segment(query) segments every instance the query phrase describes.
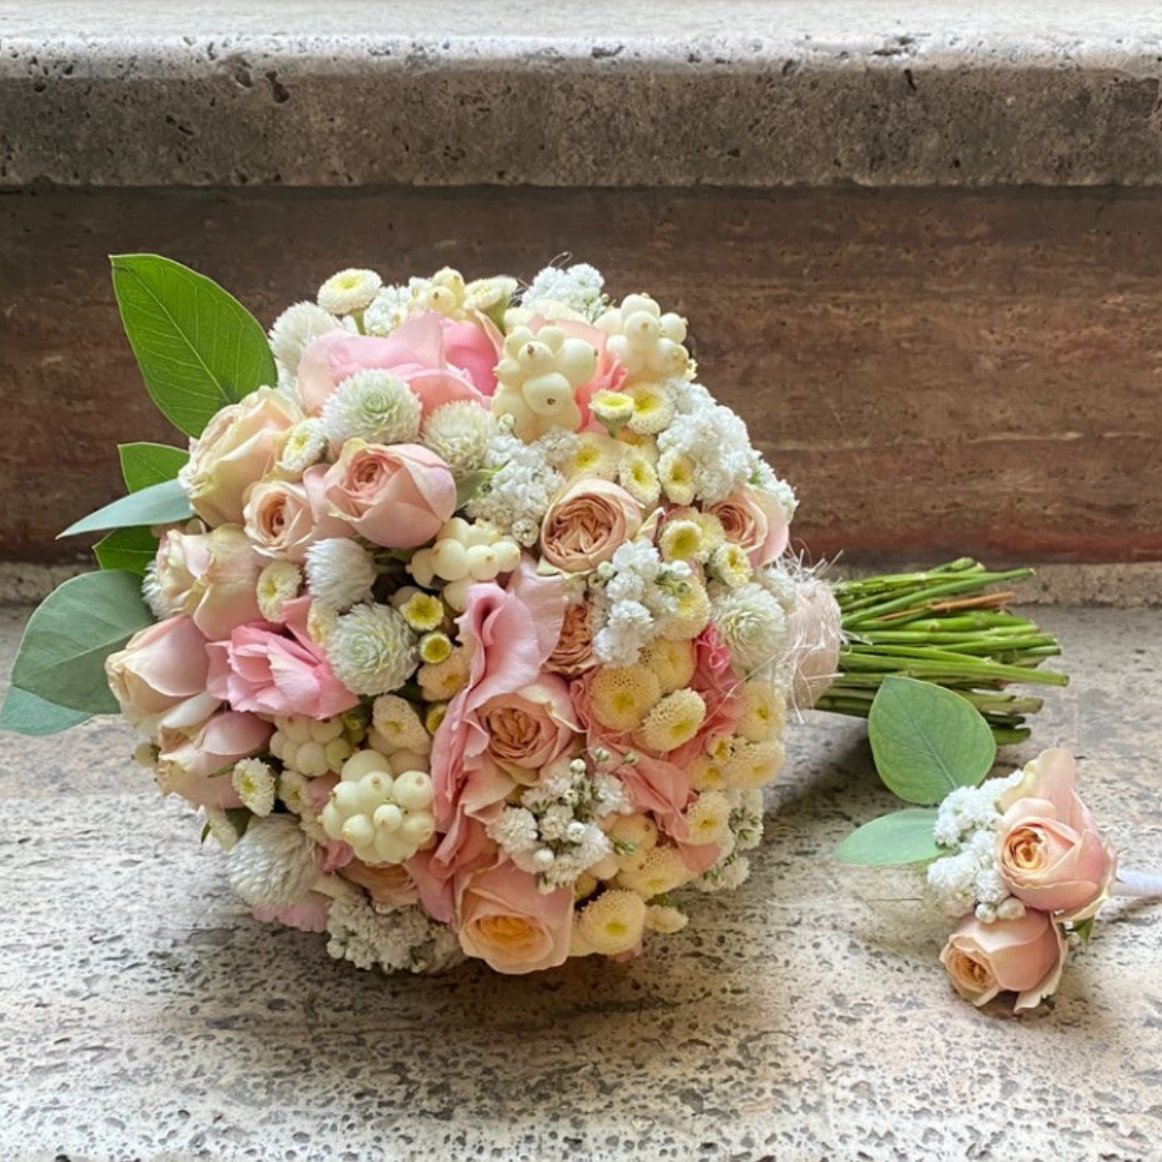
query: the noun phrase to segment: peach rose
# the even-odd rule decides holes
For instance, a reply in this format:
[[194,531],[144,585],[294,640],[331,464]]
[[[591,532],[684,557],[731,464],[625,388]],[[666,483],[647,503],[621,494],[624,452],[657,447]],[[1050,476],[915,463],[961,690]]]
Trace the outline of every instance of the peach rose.
[[425,417],[445,403],[471,399],[485,407],[496,386],[494,370],[501,348],[501,337],[490,322],[454,323],[432,312],[407,320],[387,338],[351,334],[344,330],[332,331],[314,340],[304,349],[298,368],[298,389],[308,414],[317,415],[338,385],[361,370],[384,369],[409,386],[421,403]]
[[1034,1007],[1057,989],[1066,957],[1066,945],[1059,926],[1043,912],[1029,910],[1022,918],[984,923],[972,916],[965,918],[950,937],[941,954],[941,959],[957,992],[979,1008],[1003,990],[1019,993],[1015,1007],[1017,1011]]
[[192,441],[190,459],[181,474],[181,480],[196,513],[211,526],[242,523],[244,498],[248,488],[266,476],[275,463],[280,436],[303,419],[302,409],[284,393],[264,386],[240,402],[221,409],[213,418],[200,437]]
[[375,903],[396,907],[407,907],[419,901],[419,894],[416,884],[406,867],[400,864],[390,864],[371,866],[357,859],[352,859],[338,872],[341,877],[365,889]]
[[349,535],[351,530],[344,522],[327,513],[324,495],[325,466],[319,465],[306,470],[301,484],[282,481],[261,481],[248,490],[244,510],[246,531],[259,553],[272,558],[284,558],[296,563],[305,560],[307,549],[318,540]]
[[619,547],[636,536],[642,524],[642,509],[630,494],[618,485],[605,480],[582,478],[569,485],[554,499],[544,517],[541,534],[541,549],[545,560],[565,572],[589,571],[612,557]]
[[416,548],[431,540],[456,509],[456,483],[446,463],[431,450],[415,444],[384,446],[353,439],[346,442],[339,460],[327,470],[323,483],[324,495],[333,515],[341,517],[352,529],[376,544],[386,548],[403,549]]
[[514,693],[501,695],[489,700],[478,711],[479,722],[488,735],[488,755],[517,782],[531,785],[542,768],[566,751],[580,730],[571,703],[568,684],[561,678],[547,674]]
[[573,911],[573,893],[567,888],[547,893],[539,892],[535,877],[521,871],[509,862],[493,868],[469,874],[458,887],[458,933],[462,949],[467,956],[483,959],[494,971],[511,974],[522,974],[561,965],[569,954]]
[[572,604],[566,609],[558,643],[546,663],[546,670],[571,678],[576,677],[597,664],[593,649],[593,633],[589,603],[583,600]]
[[189,616],[175,616],[148,627],[133,636],[122,650],[107,656],[105,666],[107,679],[125,717],[137,730],[152,735],[162,728],[181,728],[201,724],[219,705],[219,699],[209,694],[206,688],[208,669],[207,640]]
[[159,545],[155,575],[159,597],[165,608],[190,615],[200,631],[211,640],[225,639],[236,626],[260,618],[256,594],[257,580],[264,563],[254,551],[244,530],[237,524],[220,525],[208,533],[187,533],[172,529],[166,532]]
[[229,771],[238,760],[263,752],[273,731],[272,725],[253,714],[224,710],[209,717],[206,721],[191,729],[162,728],[158,741],[160,751],[157,768],[158,783],[165,793],[176,793],[195,805],[206,807],[230,808],[240,806],[241,800],[233,786]]
[[1076,793],[1076,762],[1070,753],[1060,748],[1047,750],[1027,766],[1022,783],[1004,794],[1000,805],[1006,810],[1001,823],[1000,872],[1010,892],[1028,906],[1052,913],[1059,922],[1078,922],[1093,916],[1107,895],[1116,874],[1117,858],[1115,850],[1104,840],[1092,816]]
[[746,549],[752,565],[761,567],[776,559],[786,549],[789,539],[789,525],[778,498],[768,491],[743,486],[719,503],[709,506],[708,511],[719,518],[728,540]]
[[351,709],[359,699],[339,681],[323,653],[310,637],[295,625],[290,625],[293,636],[286,636],[276,627],[257,622],[235,628],[228,641],[210,643],[206,650],[209,657],[207,688],[236,709],[271,715],[303,715],[315,718],[327,718]]

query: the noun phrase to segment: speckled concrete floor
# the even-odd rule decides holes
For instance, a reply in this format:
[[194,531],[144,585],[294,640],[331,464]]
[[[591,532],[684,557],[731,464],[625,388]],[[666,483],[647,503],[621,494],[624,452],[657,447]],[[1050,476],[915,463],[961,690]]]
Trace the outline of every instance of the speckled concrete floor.
[[[894,1159],[898,1158],[1137,1159],[1157,1157],[1162,1131],[1162,908],[1112,904],[1088,953],[1073,960],[1053,1004],[1018,1021],[999,1005],[980,1013],[953,997],[936,958],[946,925],[919,907],[917,884],[907,873],[837,868],[827,854],[843,833],[891,804],[872,784],[861,725],[819,715],[794,730],[791,769],[771,796],[768,832],[749,884],[731,897],[698,899],[690,928],[624,968],[577,962],[538,978],[498,978],[470,965],[442,978],[383,980],[327,959],[320,938],[258,926],[229,896],[219,858],[199,848],[192,812],[159,798],[128,758],[129,734],[118,725],[90,725],[62,738],[28,742],[8,737],[0,787],[0,1062],[0,1159],[559,1159]],[[1162,868],[1157,709],[1162,683],[1162,636],[1150,611],[1039,610],[1039,618],[1062,636],[1074,682],[1039,720],[1039,741],[1077,749],[1091,803],[1134,866]],[[0,612],[0,667],[6,672],[23,610]]]

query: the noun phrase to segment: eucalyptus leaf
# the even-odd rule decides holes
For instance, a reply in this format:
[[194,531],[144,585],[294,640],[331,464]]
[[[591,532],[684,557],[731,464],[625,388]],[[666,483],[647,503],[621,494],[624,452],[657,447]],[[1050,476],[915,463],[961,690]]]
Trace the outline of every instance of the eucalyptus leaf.
[[122,570],[144,577],[150,564],[156,556],[159,541],[147,527],[130,527],[111,531],[94,546],[94,553],[102,570]]
[[155,484],[174,480],[189,458],[188,452],[179,448],[148,442],[138,442],[120,445],[118,449],[123,477],[129,490],[134,493]]
[[996,757],[996,744],[989,726],[972,704],[951,691],[911,678],[886,676],[873,703],[868,720],[868,732],[877,769],[885,785],[905,801],[925,805],[937,804],[958,786],[977,786],[987,775]]
[[58,706],[91,714],[117,712],[118,705],[107,685],[104,669],[105,658],[123,645],[131,635],[154,621],[140,594],[140,578],[128,572],[94,572],[70,579],[53,592],[32,614],[24,633],[10,679],[13,686]]
[[859,828],[839,844],[834,853],[836,859],[846,863],[868,866],[890,866],[930,861],[947,852],[934,841],[933,831],[937,813],[936,808],[908,808],[873,820]]
[[262,385],[275,385],[277,374],[269,343],[261,325],[236,299],[210,279],[174,261],[150,253],[112,256],[113,284],[125,330],[149,392],[161,412],[184,433],[197,437],[218,409],[239,400]]
[[76,522],[61,533],[58,538],[78,534],[112,529],[170,524],[189,519],[194,514],[188,498],[177,480],[171,480],[147,487],[116,500]]
[[43,736],[58,733],[87,720],[90,716],[89,712],[63,707],[16,687],[10,687],[0,713],[0,729],[30,736]]

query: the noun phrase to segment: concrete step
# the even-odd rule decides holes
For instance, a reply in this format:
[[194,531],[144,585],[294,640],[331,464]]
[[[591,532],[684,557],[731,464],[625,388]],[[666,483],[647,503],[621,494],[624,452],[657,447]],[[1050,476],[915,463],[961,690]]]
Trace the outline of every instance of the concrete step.
[[[770,794],[765,842],[753,853],[752,879],[732,896],[696,899],[689,927],[623,967],[577,961],[544,975],[501,979],[469,965],[441,978],[383,979],[326,958],[324,938],[256,924],[231,896],[220,855],[198,845],[194,813],[160,797],[128,756],[134,740],[122,723],[88,723],[61,741],[9,738],[0,780],[0,883],[5,884],[0,1035],[5,1061],[0,1157],[16,1159],[362,1159],[683,1159],[1111,1158],[1131,1162],[1157,1157],[1158,909],[1123,901],[1106,906],[1089,950],[1072,957],[1055,1000],[1016,1023],[999,1003],[982,1014],[954,996],[937,959],[949,922],[924,908],[914,872],[844,868],[830,860],[833,847],[854,825],[892,808],[893,799],[872,781],[861,725],[820,714],[789,730],[789,769]],[[1162,833],[1157,824],[1156,697],[1140,676],[1162,668],[1162,647],[1152,612],[1044,610],[1037,615],[1062,641],[1074,684],[1049,696],[1036,735],[1081,754],[1085,799],[1121,847],[1127,867],[1162,868]],[[25,609],[0,610],[0,674],[6,674]]]
[[183,5],[158,28],[149,3],[0,6],[0,392],[12,428],[0,452],[0,551],[9,558],[52,560],[72,552],[51,537],[80,513],[117,494],[114,441],[168,436],[146,400],[118,325],[104,255],[152,248],[194,265],[231,288],[266,321],[343,264],[375,265],[389,279],[454,263],[471,276],[502,270],[526,277],[564,250],[604,268],[615,292],[646,288],[690,318],[705,382],[749,420],[756,438],[804,497],[798,535],[816,554],[845,549],[855,561],[975,552],[999,559],[1150,561],[1162,558],[1162,230],[1161,34],[1148,11],[1124,2],[1093,4],[1075,13],[1025,7],[986,15],[963,4],[855,2],[616,5],[608,0],[551,10],[515,1],[470,8],[445,2],[258,3],[243,14],[224,0]]

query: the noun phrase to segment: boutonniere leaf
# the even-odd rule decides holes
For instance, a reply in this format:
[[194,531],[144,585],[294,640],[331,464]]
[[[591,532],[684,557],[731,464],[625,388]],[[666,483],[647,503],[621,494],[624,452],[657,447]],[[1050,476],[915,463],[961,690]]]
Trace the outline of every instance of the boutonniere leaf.
[[885,679],[873,703],[868,722],[869,738],[878,773],[886,786],[904,801],[925,806],[938,804],[956,787],[979,785],[994,764],[997,746],[988,725],[971,703],[952,691],[910,678],[892,676]]
[[925,862],[935,859],[946,853],[934,840],[933,831],[937,813],[936,808],[907,808],[873,820],[858,829],[839,844],[834,853],[835,857],[842,862],[867,866],[889,866]]

